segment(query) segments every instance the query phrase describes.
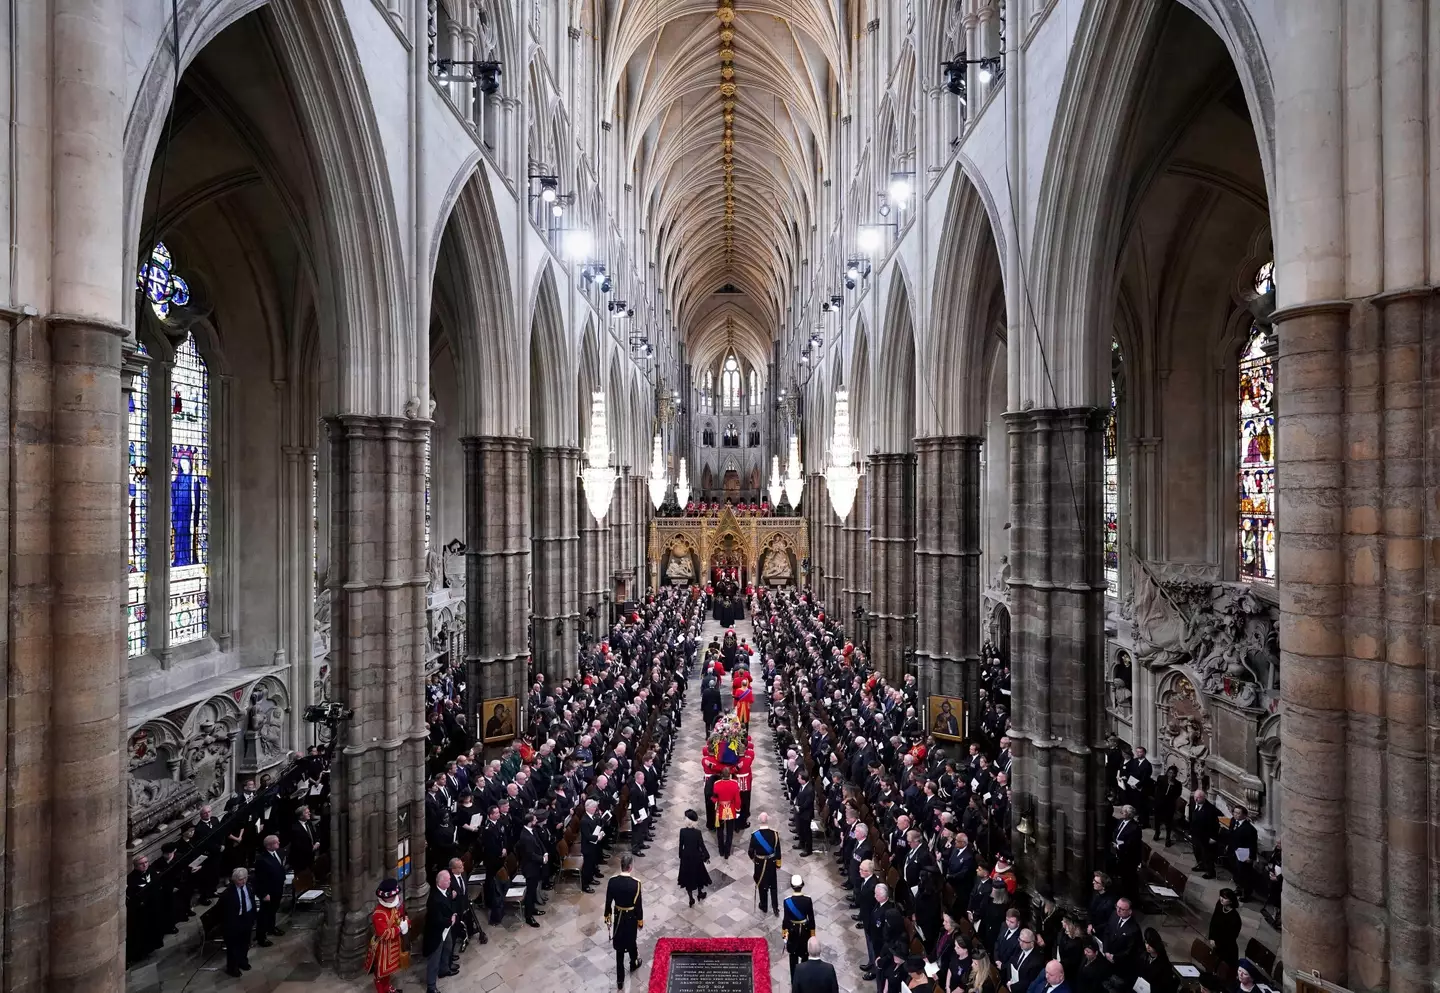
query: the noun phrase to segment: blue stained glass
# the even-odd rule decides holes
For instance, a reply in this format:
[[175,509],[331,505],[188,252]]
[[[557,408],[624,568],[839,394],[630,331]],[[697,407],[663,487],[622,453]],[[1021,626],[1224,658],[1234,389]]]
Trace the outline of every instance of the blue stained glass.
[[175,645],[199,639],[208,632],[208,523],[210,407],[208,368],[190,336],[177,348],[172,375],[171,419],[171,508],[169,620],[170,644]]
[[[135,378],[128,402],[128,503],[127,634],[128,656],[133,657],[144,654],[148,648],[148,563],[149,455],[150,428],[149,415],[149,371],[147,363]],[[140,354],[147,355],[144,345],[139,345]]]
[[186,281],[173,272],[173,260],[167,247],[161,242],[154,245],[149,262],[141,264],[137,277],[137,284],[145,294],[158,318],[164,320],[168,318],[171,305],[184,306],[190,302],[190,290]]

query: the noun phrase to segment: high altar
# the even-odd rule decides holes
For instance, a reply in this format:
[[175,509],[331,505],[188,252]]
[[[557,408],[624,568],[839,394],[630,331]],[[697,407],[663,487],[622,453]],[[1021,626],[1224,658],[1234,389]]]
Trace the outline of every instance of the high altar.
[[805,585],[808,581],[808,525],[803,517],[768,517],[736,515],[728,506],[715,516],[660,518],[652,519],[649,532],[649,559],[652,588],[669,585],[705,585],[727,574],[744,586],[752,584],[776,587]]

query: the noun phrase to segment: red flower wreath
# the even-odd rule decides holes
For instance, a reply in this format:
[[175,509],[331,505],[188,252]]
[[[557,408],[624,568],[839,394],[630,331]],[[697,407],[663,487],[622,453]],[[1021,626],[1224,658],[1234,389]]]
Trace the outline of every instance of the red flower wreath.
[[752,957],[754,993],[772,993],[768,944],[766,939],[758,937],[711,938],[692,939],[667,937],[658,939],[653,954],[648,993],[666,993],[671,955],[677,953],[749,953]]

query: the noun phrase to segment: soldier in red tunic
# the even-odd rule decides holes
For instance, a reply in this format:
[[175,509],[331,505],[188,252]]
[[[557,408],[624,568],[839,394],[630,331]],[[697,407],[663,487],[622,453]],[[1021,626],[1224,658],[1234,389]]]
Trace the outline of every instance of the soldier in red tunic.
[[740,798],[739,786],[735,780],[731,769],[727,766],[722,774],[723,778],[716,782],[712,790],[716,807],[717,842],[721,856],[726,858],[730,857],[735,823],[739,816]]
[[376,993],[398,993],[399,988],[392,983],[391,977],[409,965],[409,957],[404,948],[404,936],[408,934],[409,924],[400,895],[400,885],[394,878],[383,880],[377,890],[377,904],[371,915],[372,933],[365,963],[367,972],[373,973]]

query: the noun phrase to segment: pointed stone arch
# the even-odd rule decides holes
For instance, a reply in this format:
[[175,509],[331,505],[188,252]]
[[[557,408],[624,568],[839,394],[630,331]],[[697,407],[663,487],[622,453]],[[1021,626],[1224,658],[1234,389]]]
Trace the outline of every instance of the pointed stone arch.
[[916,421],[917,397],[915,350],[915,325],[907,281],[898,266],[891,282],[885,330],[878,359],[875,399],[872,405],[873,450],[889,453],[913,452]]
[[578,435],[572,434],[569,426],[575,422],[570,406],[572,391],[566,388],[571,368],[570,353],[553,268],[548,263],[541,272],[537,285],[529,328],[530,338],[530,437],[536,446],[575,446]]
[[935,273],[926,362],[925,385],[934,401],[917,409],[917,434],[945,436],[980,435],[984,420],[989,366],[984,362],[996,335],[1005,333],[1005,296],[1003,258],[1003,231],[997,214],[975,171],[962,160],[953,178]]

